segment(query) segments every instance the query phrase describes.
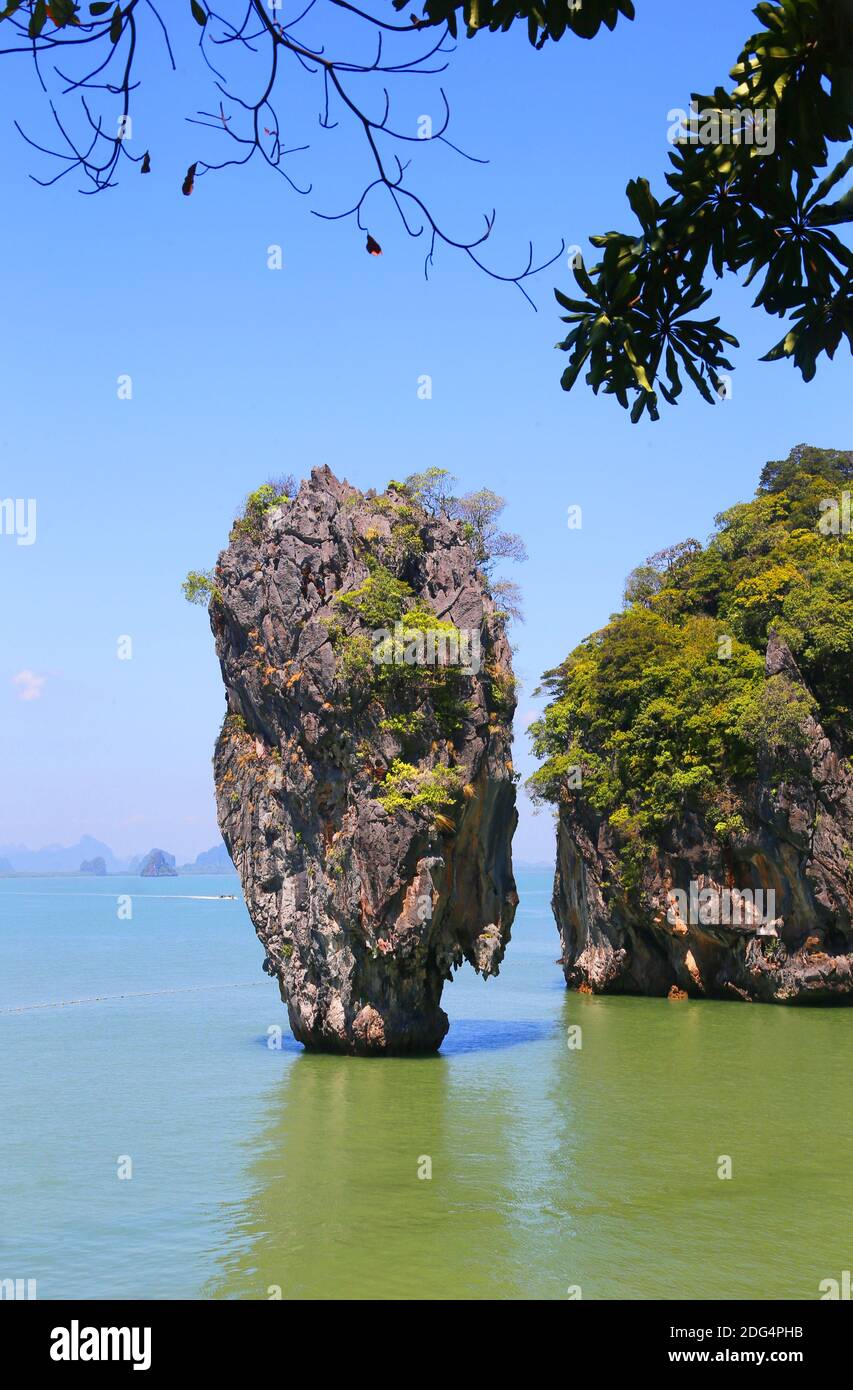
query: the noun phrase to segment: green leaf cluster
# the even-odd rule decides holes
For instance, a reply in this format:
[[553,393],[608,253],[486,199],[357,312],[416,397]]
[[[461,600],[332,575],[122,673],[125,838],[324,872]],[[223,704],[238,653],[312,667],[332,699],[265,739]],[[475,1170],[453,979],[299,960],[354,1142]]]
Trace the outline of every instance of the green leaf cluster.
[[423,709],[418,709],[405,713],[401,713],[383,718],[379,723],[380,731],[390,733],[405,741],[413,740],[420,737],[424,727],[425,715]]
[[214,571],[210,570],[204,571],[190,570],[182,584],[182,589],[184,596],[188,602],[199,605],[207,605],[211,599],[221,600],[221,594],[216,583]]
[[[853,188],[836,197],[834,192],[853,168],[853,23],[846,0],[780,0],[758,4],[753,12],[765,27],[748,39],[731,74],[736,87],[692,96],[694,111],[670,153],[669,196],[659,202],[644,177],[630,181],[625,192],[639,229],[591,237],[602,258],[589,269],[575,263],[574,276],[583,298],[554,291],[571,330],[557,346],[570,355],[561,383],[569,391],[582,374],[595,393],[613,394],[635,422],[645,413],[658,420],[660,399],[675,405],[686,379],[712,405],[727,395],[728,348],[739,345],[714,317],[697,316],[711,295],[705,276],[745,271],[744,284],[758,289],[753,305],[789,322],[786,332],[761,360],[792,359],[808,382],[822,353],[832,358],[844,338],[853,349],[853,252],[834,229],[853,220]],[[829,169],[831,145],[848,144],[841,154]]]
[[383,784],[383,792],[377,799],[388,812],[400,811],[440,811],[456,802],[462,791],[461,775],[458,769],[439,765],[431,769],[422,769],[413,764],[397,759],[392,764]]
[[[530,42],[539,48],[549,39],[556,41],[568,32],[585,39],[593,38],[603,25],[613,30],[620,15],[633,20],[635,11],[632,0],[572,0],[424,0],[422,25],[447,24],[451,35],[456,38],[461,24],[470,38],[483,29],[507,32],[517,20],[525,22]],[[410,0],[393,0],[395,9],[400,10],[410,6]]]
[[406,608],[415,597],[411,586],[396,577],[373,556],[367,556],[369,574],[358,588],[336,595],[334,601],[339,608],[356,615],[366,627],[374,630],[393,626],[395,622],[400,621]]

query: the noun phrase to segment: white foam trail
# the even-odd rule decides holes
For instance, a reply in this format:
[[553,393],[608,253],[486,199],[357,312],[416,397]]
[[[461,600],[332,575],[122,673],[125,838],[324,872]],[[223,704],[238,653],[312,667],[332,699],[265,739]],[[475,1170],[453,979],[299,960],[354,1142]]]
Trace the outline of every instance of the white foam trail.
[[[82,892],[73,894],[73,898],[89,897],[110,900],[120,896],[134,896],[139,899],[143,898],[149,901],[173,900],[240,901],[239,895],[188,895],[166,894],[147,894],[143,892],[127,895],[121,895],[117,893],[105,893]],[[38,890],[31,891],[23,890],[12,890],[6,893],[0,893],[0,904],[5,897],[12,896],[42,896],[52,898],[60,896],[56,893],[48,893]]]
[[150,991],[132,992],[128,993],[86,997],[78,999],[55,1001],[0,1009],[0,1015],[10,1014],[43,1009],[59,1008],[96,1002],[103,1002],[197,992],[253,987],[260,987],[268,982],[262,981],[253,981],[249,982],[236,982],[229,984],[174,988]]

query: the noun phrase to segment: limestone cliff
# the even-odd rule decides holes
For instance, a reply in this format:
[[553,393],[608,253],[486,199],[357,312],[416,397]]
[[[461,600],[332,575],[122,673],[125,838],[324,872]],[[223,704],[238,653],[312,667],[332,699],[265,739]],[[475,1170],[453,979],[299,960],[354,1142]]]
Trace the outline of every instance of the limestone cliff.
[[441,515],[431,515],[399,485],[380,496],[364,495],[325,469],[316,469],[295,496],[253,511],[237,525],[216,569],[210,616],[226,690],[227,711],[214,759],[219,824],[265,954],[264,968],[277,979],[295,1037],[311,1049],[367,1054],[436,1050],[448,1029],[440,1004],[443,985],[464,959],[485,976],[498,973],[517,903],[509,846],[516,820],[510,724],[515,703],[509,644],[464,525]]
[[172,877],[177,876],[177,870],[175,866],[175,857],[167,852],[154,848],[148,853],[139,869],[140,876],[147,877]]
[[[853,925],[850,906],[853,887],[853,775],[849,761],[812,715],[807,714],[796,766],[782,770],[771,756],[762,757],[757,780],[741,790],[742,830],[724,846],[701,816],[689,815],[663,839],[644,867],[640,884],[629,893],[620,890],[617,845],[606,818],[594,813],[581,794],[565,796],[558,813],[558,854],[553,901],[562,947],[562,963],[568,985],[589,992],[619,992],[724,997],[779,1003],[853,1002]],[[782,679],[794,693],[803,690],[802,676],[786,644],[773,634],[766,650],[766,679]],[[773,919],[755,909],[775,900]],[[749,901],[751,889],[775,898]]]

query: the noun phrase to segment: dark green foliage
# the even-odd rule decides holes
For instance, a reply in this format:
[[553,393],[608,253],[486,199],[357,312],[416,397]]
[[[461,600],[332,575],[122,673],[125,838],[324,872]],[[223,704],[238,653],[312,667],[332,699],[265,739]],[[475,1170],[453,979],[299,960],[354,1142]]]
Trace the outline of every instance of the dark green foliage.
[[[712,318],[697,316],[710,297],[705,276],[747,270],[745,284],[758,286],[754,306],[789,322],[787,332],[762,360],[792,359],[808,382],[822,353],[832,358],[844,337],[853,348],[853,253],[833,229],[853,219],[853,189],[833,197],[853,166],[853,148],[834,153],[829,173],[831,146],[849,142],[853,117],[853,20],[848,0],[781,0],[759,4],[753,12],[765,27],[748,39],[733,71],[734,91],[692,96],[696,111],[670,154],[669,197],[659,202],[643,177],[630,181],[625,191],[640,229],[591,237],[602,259],[588,270],[577,264],[574,271],[582,300],[554,291],[572,329],[559,347],[571,355],[561,383],[569,391],[583,371],[592,390],[613,394],[636,422],[645,411],[657,420],[660,396],[674,405],[682,389],[683,372],[709,404],[726,395],[727,350],[738,342]],[[739,141],[731,138],[741,121]]]
[[[762,0],[753,11],[761,27],[748,37],[730,74],[733,83],[693,97],[696,110],[675,142],[661,198],[641,176],[629,181],[626,192],[637,226],[590,237],[601,259],[587,269],[573,257],[577,292],[555,291],[570,330],[557,346],[570,355],[561,383],[569,391],[580,377],[597,393],[613,394],[636,422],[645,413],[657,420],[661,399],[675,405],[687,381],[711,404],[729,395],[730,352],[738,342],[706,308],[711,275],[740,274],[755,291],[754,306],[785,321],[783,334],[761,360],[791,359],[808,382],[822,359],[853,343],[853,252],[838,234],[853,216],[851,125],[853,118],[853,5],[850,0]],[[380,70],[390,74],[431,73],[429,43],[444,55],[446,34],[423,37],[422,30],[447,27],[451,36],[524,30],[535,48],[571,37],[590,39],[635,17],[633,0],[423,0],[418,14],[410,0],[392,0],[401,23],[338,0],[328,6],[354,10],[365,24],[395,31],[394,42],[412,45],[409,61],[372,64],[355,52],[326,58],[294,33],[297,18],[282,26],[262,0],[249,0],[246,26],[234,30],[201,0],[192,0],[184,14],[202,43],[271,49],[272,77],[260,105],[269,109],[285,55],[314,71],[327,90],[332,87],[366,139],[378,176],[361,196],[381,186],[403,216],[401,199],[419,204],[435,240],[464,251],[487,273],[523,286],[533,263],[519,276],[505,278],[480,262],[476,250],[490,235],[492,223],[470,244],[449,235],[405,181],[381,155],[375,137],[412,139],[369,113],[341,78]],[[5,53],[32,50],[42,88],[41,61],[65,46],[93,55],[101,82],[67,76],[63,96],[88,84],[125,100],[139,86],[134,62],[144,44],[140,4],[92,3],[82,8],[73,0],[0,1],[0,19],[15,36]],[[71,158],[97,191],[112,187],[122,157],[151,172],[151,152],[132,156],[122,140],[108,137],[113,122],[84,108],[84,131],[113,146],[101,164],[53,112],[64,140],[60,149],[37,148],[63,164]],[[277,132],[257,120],[259,109],[235,94],[235,101],[256,119],[238,136],[224,110],[209,122],[249,145],[243,165],[258,151],[276,168],[280,158]],[[673,9],[672,24],[714,23],[713,8],[694,6],[698,18]],[[181,190],[189,196],[199,176],[221,166],[197,160],[190,165]],[[245,516],[238,525],[255,537],[259,519]],[[367,251],[382,252],[368,232]],[[410,235],[421,235],[404,217]]]
[[[853,451],[837,451],[811,448],[802,444],[794,448],[785,460],[768,462],[764,467],[760,477],[759,492],[777,492],[786,491],[792,500],[808,496],[812,479],[831,479],[836,488],[850,487],[853,483]],[[809,503],[802,518],[807,524],[811,517]]]
[[[460,20],[470,38],[482,29],[508,31],[516,20],[525,22],[530,42],[540,47],[549,39],[557,41],[567,32],[586,39],[596,36],[602,24],[613,30],[620,15],[633,20],[635,11],[632,0],[583,0],[582,4],[574,4],[569,0],[425,0],[423,11],[427,24],[447,24],[452,35],[457,37]],[[411,8],[411,0],[393,0],[395,10]]]

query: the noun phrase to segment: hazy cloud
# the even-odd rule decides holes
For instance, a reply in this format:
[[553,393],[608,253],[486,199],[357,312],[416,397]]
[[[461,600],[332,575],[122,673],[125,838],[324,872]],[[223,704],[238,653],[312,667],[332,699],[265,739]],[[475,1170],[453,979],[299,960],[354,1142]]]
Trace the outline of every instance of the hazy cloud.
[[12,684],[18,689],[18,698],[23,701],[33,701],[40,698],[46,678],[35,673],[28,668],[19,672],[12,677]]

